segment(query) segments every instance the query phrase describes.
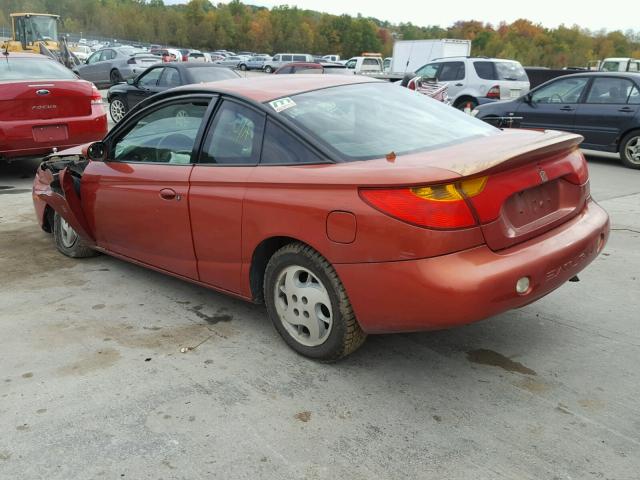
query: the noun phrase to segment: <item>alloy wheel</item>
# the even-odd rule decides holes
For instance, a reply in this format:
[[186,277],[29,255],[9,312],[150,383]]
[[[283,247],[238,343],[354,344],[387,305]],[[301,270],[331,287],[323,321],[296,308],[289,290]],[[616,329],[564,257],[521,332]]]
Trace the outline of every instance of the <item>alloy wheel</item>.
[[77,233],[73,229],[61,216],[60,220],[61,232],[62,233],[61,238],[62,242],[65,247],[70,248],[75,244],[78,237]]
[[275,283],[274,299],[276,311],[285,329],[300,344],[311,347],[318,346],[325,342],[330,334],[333,323],[333,315],[332,306],[328,291],[319,278],[306,268],[296,265],[292,265],[283,269]]
[[633,163],[640,165],[640,135],[632,138],[626,143],[625,150],[626,155],[628,160]]
[[126,112],[126,107],[123,101],[119,99],[114,99],[110,105],[110,110],[111,116],[114,122],[119,122],[124,116]]

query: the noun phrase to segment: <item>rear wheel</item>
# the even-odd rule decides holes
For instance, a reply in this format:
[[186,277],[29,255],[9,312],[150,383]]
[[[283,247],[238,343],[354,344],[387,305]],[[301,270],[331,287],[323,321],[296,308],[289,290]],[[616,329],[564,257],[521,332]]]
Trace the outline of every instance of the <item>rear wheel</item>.
[[270,74],[271,73],[273,72],[273,68],[270,66],[266,66],[264,69],[265,72]]
[[460,110],[465,110],[468,105],[471,111],[478,106],[478,102],[474,99],[470,98],[465,98],[457,101],[454,105],[454,107]]
[[240,70],[245,71],[247,70],[247,66],[245,64],[241,64],[239,67]]
[[126,102],[120,97],[116,97],[111,100],[109,108],[111,117],[116,124],[124,117],[128,110]]
[[351,353],[361,346],[367,336],[359,326],[344,288],[331,264],[317,252],[310,247],[299,243],[293,243],[283,247],[272,256],[265,271],[264,296],[268,313],[276,329],[288,345],[298,353],[317,360],[330,361],[337,360]]
[[67,256],[74,258],[83,258],[95,256],[99,253],[87,246],[84,242],[67,222],[56,212],[54,215],[54,225],[53,232],[55,245],[60,252]]
[[630,168],[636,169],[640,169],[640,130],[637,130],[630,133],[624,137],[620,145],[620,157],[624,165]]
[[123,82],[123,79],[120,73],[117,69],[115,69],[111,71],[110,76],[111,85],[116,84]]

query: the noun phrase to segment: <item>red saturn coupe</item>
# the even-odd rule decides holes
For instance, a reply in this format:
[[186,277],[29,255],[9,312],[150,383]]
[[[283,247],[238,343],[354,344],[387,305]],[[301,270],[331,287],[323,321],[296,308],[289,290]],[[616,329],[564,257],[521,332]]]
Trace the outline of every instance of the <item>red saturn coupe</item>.
[[356,76],[294,75],[222,81],[173,89],[142,102],[100,142],[52,155],[38,169],[32,192],[38,221],[53,237],[58,250],[71,257],[83,257],[102,252],[250,301],[266,303],[267,313],[284,340],[301,355],[324,360],[334,360],[355,351],[369,333],[414,331],[446,328],[466,324],[530,303],[556,289],[588,265],[604,247],[609,233],[608,214],[591,199],[587,166],[578,146],[581,136],[553,131],[500,130],[418,93],[387,83]]
[[72,72],[52,59],[38,54],[0,53],[0,160],[48,154],[55,149],[67,148],[103,138],[107,131],[107,118],[100,93],[92,83],[80,79]]

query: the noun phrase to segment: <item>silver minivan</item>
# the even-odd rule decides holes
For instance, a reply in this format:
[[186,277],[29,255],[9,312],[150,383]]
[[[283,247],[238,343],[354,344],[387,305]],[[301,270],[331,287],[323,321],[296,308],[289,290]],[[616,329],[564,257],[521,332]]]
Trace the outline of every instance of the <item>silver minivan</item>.
[[278,53],[271,60],[267,60],[262,67],[263,71],[267,73],[271,73],[283,65],[293,62],[314,62],[314,59],[312,55],[306,54]]

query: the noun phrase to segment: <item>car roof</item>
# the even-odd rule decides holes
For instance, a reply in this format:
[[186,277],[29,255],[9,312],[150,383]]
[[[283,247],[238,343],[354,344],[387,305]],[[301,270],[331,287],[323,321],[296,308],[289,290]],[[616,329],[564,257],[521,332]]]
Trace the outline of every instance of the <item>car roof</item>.
[[383,81],[360,76],[310,74],[306,75],[293,75],[256,77],[233,79],[201,84],[197,86],[190,85],[176,88],[172,91],[191,92],[200,92],[207,90],[238,95],[260,103],[305,92],[344,85],[370,83],[384,83]]
[[583,76],[589,77],[590,76],[598,77],[601,76],[609,77],[614,76],[624,78],[629,78],[637,80],[640,80],[640,72],[618,72],[596,71],[582,71],[580,72],[561,76],[556,78],[561,78]]

